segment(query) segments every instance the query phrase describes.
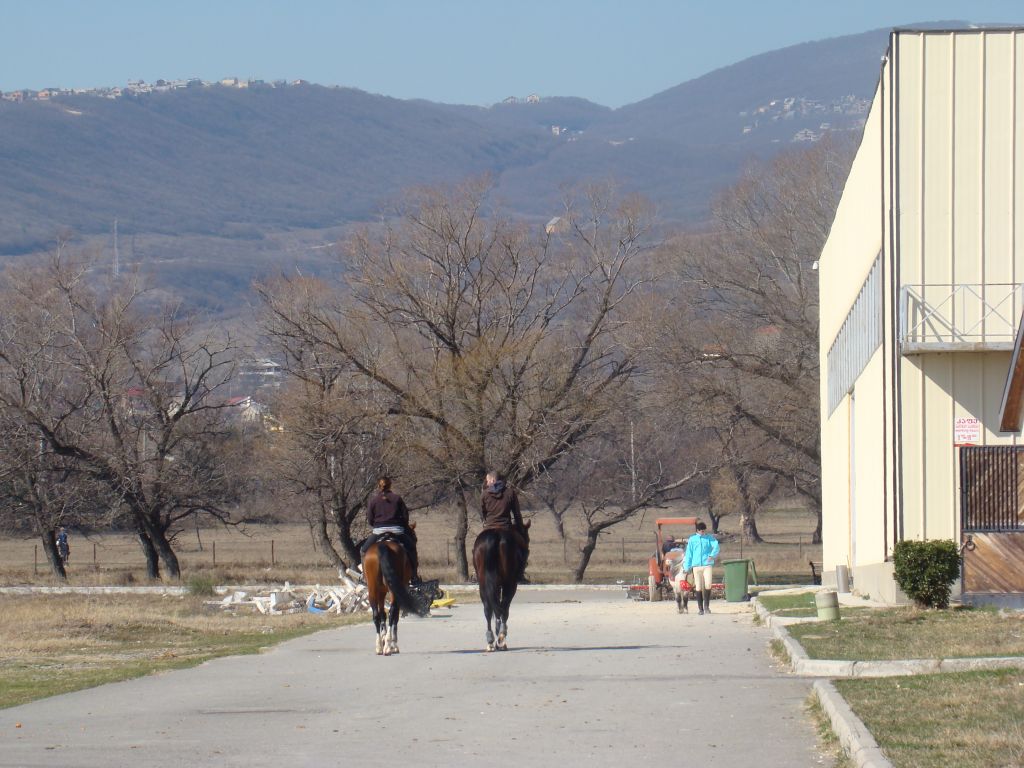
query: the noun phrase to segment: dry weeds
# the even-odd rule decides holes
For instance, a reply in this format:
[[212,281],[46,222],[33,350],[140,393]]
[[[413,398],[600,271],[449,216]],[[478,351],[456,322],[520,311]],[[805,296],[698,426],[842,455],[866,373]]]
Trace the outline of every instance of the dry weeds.
[[808,698],[805,707],[816,732],[819,752],[824,760],[830,760],[832,768],[855,768],[855,764],[844,750],[832,728],[831,722],[818,699],[816,694],[812,693]]

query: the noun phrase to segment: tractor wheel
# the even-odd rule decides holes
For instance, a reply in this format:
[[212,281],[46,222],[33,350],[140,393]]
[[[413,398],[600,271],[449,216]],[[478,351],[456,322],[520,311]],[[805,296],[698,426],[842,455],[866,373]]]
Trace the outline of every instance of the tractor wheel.
[[654,576],[649,576],[649,589],[650,601],[654,602],[662,600],[662,596],[660,586],[656,584]]

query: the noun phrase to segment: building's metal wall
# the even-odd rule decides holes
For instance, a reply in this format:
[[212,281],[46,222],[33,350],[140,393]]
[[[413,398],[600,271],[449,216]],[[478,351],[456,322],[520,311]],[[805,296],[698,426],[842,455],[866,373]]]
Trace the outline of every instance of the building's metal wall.
[[[1016,198],[1024,180],[1018,156],[1024,145],[1019,143],[1022,101],[1019,97],[1020,68],[1024,60],[1024,36],[1014,31],[982,31],[962,33],[899,33],[895,39],[898,200],[897,254],[901,285],[923,285],[926,300],[939,307],[955,284],[983,285],[1016,283],[1024,273],[1017,267],[1024,259],[1016,228],[1019,213]],[[958,417],[977,417],[983,424],[982,444],[1014,443],[1014,436],[998,433],[998,408],[1010,357],[1005,353],[928,352],[900,357],[900,387],[903,537],[908,538],[959,538],[958,466],[953,441],[954,420]],[[958,324],[985,323],[986,306],[981,301],[958,306]],[[1007,306],[1002,314],[1019,316],[1022,307]]]
[[[868,531],[884,502],[884,424],[880,416],[866,417],[881,412],[884,394],[883,349],[872,349],[856,380],[856,407],[845,392],[835,408],[830,408],[828,350],[834,347],[883,246],[880,194],[882,187],[882,103],[877,93],[865,125],[861,144],[847,180],[830,235],[819,262],[821,362],[822,486],[823,516],[823,566],[828,576],[838,564],[853,565],[853,560],[868,556],[870,534],[859,537],[857,547],[850,536],[856,513],[858,530]],[[851,437],[859,457],[855,465],[850,461]],[[852,420],[857,422],[851,432]]]
[[[883,598],[896,595],[885,560],[899,538],[959,538],[958,465],[952,439],[955,418],[981,418],[984,444],[1013,444],[1014,436],[998,433],[998,410],[1009,361],[1009,353],[949,351],[899,355],[899,298],[904,285],[920,285],[926,301],[941,303],[953,285],[1024,282],[1024,64],[1024,33],[1012,30],[947,32],[895,32],[861,144],[820,263],[824,568],[847,562]],[[884,275],[884,336],[881,350],[853,384],[853,404],[846,397],[829,416],[827,351],[832,345],[880,248]],[[956,321],[968,324],[983,320],[984,303],[958,307]]]

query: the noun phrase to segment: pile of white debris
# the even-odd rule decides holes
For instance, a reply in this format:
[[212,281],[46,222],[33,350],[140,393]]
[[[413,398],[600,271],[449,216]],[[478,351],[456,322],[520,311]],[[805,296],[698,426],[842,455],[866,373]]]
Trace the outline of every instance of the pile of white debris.
[[267,615],[280,615],[299,612],[348,614],[369,610],[366,585],[360,572],[350,569],[339,573],[340,584],[336,586],[293,587],[287,581],[282,588],[263,587],[250,592],[241,589],[228,592],[221,601],[207,601],[208,605],[219,606],[226,610],[235,610],[241,606],[254,606],[259,613]]

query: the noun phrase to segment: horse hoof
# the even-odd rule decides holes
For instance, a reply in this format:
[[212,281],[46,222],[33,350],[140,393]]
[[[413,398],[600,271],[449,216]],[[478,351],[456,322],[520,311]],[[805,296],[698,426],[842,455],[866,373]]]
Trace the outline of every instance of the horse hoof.
[[494,644],[488,644],[486,648],[487,653],[488,652],[492,652],[496,649],[495,648]]

